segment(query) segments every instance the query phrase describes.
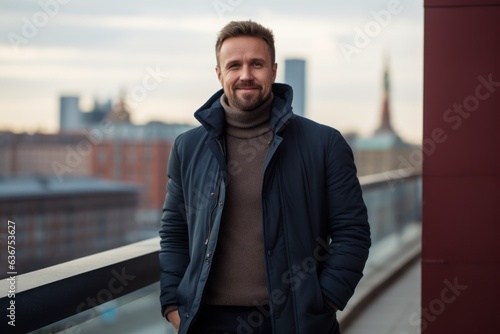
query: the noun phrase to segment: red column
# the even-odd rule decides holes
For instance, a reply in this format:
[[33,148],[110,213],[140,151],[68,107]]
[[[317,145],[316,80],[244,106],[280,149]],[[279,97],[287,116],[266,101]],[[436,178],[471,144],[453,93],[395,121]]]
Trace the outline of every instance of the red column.
[[424,123],[423,214],[422,287],[422,332],[427,334],[468,333],[499,333],[498,312],[500,308],[500,0],[425,0],[424,67]]

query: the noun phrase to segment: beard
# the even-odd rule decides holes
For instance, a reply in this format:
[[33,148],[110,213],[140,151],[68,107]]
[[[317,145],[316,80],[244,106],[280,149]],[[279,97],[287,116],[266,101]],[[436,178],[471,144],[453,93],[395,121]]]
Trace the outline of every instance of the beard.
[[[228,97],[228,101],[231,106],[239,110],[245,111],[249,111],[253,110],[257,108],[265,102],[268,96],[264,96],[264,93],[261,86],[250,84],[252,85],[241,85],[234,88],[231,98]],[[238,90],[238,88],[244,88],[246,87],[251,87],[256,89],[249,92],[243,92]]]

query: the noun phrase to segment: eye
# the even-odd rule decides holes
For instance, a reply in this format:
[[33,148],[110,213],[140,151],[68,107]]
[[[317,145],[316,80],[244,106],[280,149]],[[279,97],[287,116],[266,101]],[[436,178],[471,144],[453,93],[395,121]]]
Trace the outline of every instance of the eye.
[[256,68],[260,68],[263,67],[263,63],[259,61],[255,61],[257,62],[253,62],[252,65],[252,66]]

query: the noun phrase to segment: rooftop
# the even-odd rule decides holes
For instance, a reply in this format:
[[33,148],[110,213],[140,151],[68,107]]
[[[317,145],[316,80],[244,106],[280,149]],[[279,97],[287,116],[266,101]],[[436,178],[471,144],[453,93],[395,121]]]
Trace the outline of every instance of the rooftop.
[[100,179],[87,177],[65,177],[62,181],[55,177],[35,176],[19,176],[21,177],[0,178],[0,200],[24,197],[44,197],[81,194],[102,193],[133,193],[137,192],[137,186],[131,183],[108,181]]

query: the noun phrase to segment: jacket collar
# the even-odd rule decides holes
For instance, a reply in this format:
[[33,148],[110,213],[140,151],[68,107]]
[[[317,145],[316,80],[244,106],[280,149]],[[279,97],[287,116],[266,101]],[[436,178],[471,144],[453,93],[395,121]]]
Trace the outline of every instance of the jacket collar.
[[[194,113],[194,117],[205,127],[211,137],[219,137],[223,135],[225,126],[225,114],[220,101],[220,97],[224,94],[222,89],[217,92],[202,106]],[[272,87],[274,98],[271,114],[271,124],[273,131],[275,134],[282,130],[287,121],[294,116],[291,105],[293,98],[293,92],[292,87],[286,84],[274,83]]]

